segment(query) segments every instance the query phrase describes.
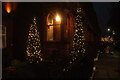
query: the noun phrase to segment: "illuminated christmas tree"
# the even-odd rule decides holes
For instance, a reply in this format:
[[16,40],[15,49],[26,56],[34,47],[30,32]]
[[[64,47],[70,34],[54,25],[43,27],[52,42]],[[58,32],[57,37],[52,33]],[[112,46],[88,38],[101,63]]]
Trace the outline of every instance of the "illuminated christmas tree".
[[40,45],[41,41],[40,43],[40,38],[37,26],[36,21],[36,17],[34,17],[33,22],[33,24],[31,24],[29,31],[27,42],[27,46],[26,53],[27,53],[26,58],[30,63],[38,63],[43,60],[41,52],[41,43]]
[[79,61],[80,58],[82,54],[83,56],[86,52],[85,48],[85,44],[84,29],[83,24],[82,9],[81,8],[77,8],[76,13],[75,24],[74,28],[75,32],[74,33],[73,44],[72,49],[70,53],[70,57],[68,65],[65,66],[67,67],[62,70],[64,71],[68,71],[72,66],[75,62],[75,61]]
[[75,21],[75,25],[74,29],[75,29],[73,41],[73,44],[71,54],[75,54],[75,56],[78,56],[80,54],[84,54],[85,52],[85,45],[84,41],[85,41],[84,33],[83,20],[82,13],[82,9],[81,8],[77,8],[76,16]]

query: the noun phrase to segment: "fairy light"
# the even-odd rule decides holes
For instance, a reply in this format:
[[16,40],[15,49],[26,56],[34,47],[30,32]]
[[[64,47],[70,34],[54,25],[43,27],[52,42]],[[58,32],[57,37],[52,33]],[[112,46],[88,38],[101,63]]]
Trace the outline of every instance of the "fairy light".
[[26,59],[31,63],[40,63],[38,62],[43,61],[43,57],[42,59],[41,54],[42,56],[41,51],[41,46],[40,42],[41,44],[38,30],[36,23],[36,17],[34,17],[33,22],[33,24],[31,24],[28,36],[27,45],[26,52],[27,54]]
[[77,13],[76,11],[77,16],[76,14],[75,25],[74,27],[75,29],[73,41],[73,44],[72,49],[70,53],[70,56],[72,56],[72,58],[69,62],[69,66],[68,64],[67,67],[63,69],[63,71],[67,71],[70,70],[70,66],[74,64],[75,62],[75,61],[79,60],[79,55],[84,54],[86,53],[85,46],[84,40],[85,42],[84,34],[84,30],[82,17],[81,12],[82,14],[82,9],[81,8],[77,8]]

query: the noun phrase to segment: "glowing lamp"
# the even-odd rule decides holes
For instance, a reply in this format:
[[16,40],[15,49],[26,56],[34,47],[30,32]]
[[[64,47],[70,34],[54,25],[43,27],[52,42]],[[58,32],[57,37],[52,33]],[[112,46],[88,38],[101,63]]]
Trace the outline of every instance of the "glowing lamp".
[[7,7],[6,10],[9,14],[11,11],[10,7]]
[[110,31],[110,28],[106,29],[109,31]]
[[60,17],[57,15],[56,17],[56,21],[60,21]]
[[11,11],[11,5],[8,1],[8,4],[7,2],[5,6],[7,13],[10,13]]

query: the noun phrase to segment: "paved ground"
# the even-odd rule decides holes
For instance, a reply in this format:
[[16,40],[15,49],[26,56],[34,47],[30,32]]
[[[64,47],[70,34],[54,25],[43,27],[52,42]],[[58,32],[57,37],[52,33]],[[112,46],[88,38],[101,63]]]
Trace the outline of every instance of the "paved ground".
[[111,54],[106,54],[104,53],[100,54],[98,61],[95,62],[95,65],[96,69],[94,73],[93,80],[120,80],[120,53],[118,51],[114,50],[114,52],[113,50]]
[[[78,62],[71,68],[72,69],[66,72],[62,72],[61,67],[59,71],[59,69],[60,65],[53,64],[49,63],[43,63],[35,65],[29,65],[25,67],[19,69],[13,72],[11,72],[7,74],[3,75],[6,77],[7,75],[7,78],[19,78],[32,79],[39,78],[37,79],[47,78],[47,77],[51,78],[55,80],[58,78],[63,79],[67,79],[67,80],[72,78],[72,79],[76,80],[74,79],[84,80],[88,80],[88,78],[90,75],[92,71],[91,70],[93,66],[92,65],[91,66],[92,62],[89,58],[83,61],[82,62],[84,63]],[[117,51],[115,50],[110,54],[101,53],[98,58],[98,61],[95,61],[95,65],[96,69],[95,71],[92,79],[95,80],[120,80],[120,53]]]
[[29,64],[25,66],[19,68],[14,71],[9,71],[5,69],[3,72],[3,80],[6,79],[27,79],[25,80],[32,79],[37,79],[41,80],[48,79],[57,80],[59,79],[64,80],[64,79],[68,80],[72,79],[73,80],[78,80],[76,79],[83,80],[89,80],[87,79],[91,76],[93,64],[93,60],[90,59],[92,58],[86,57],[84,58],[86,59],[79,60],[79,59],[75,62],[74,63],[71,68],[67,68],[69,67],[68,65],[65,69],[65,71],[63,70],[64,66],[63,64],[65,64],[62,62],[66,62],[65,60],[58,64],[53,62],[42,62],[38,64]]

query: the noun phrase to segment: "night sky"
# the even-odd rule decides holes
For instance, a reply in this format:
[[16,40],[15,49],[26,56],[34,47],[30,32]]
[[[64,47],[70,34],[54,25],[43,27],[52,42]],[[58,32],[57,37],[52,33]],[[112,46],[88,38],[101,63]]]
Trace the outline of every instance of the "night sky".
[[108,22],[110,18],[110,12],[112,4],[109,2],[94,2],[93,5],[96,12],[99,25],[99,26],[101,30],[102,35],[104,35],[105,32],[108,27],[109,29]]

